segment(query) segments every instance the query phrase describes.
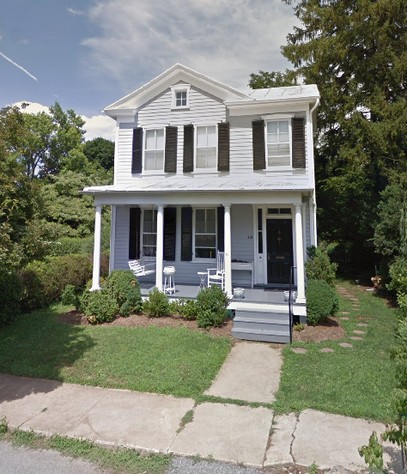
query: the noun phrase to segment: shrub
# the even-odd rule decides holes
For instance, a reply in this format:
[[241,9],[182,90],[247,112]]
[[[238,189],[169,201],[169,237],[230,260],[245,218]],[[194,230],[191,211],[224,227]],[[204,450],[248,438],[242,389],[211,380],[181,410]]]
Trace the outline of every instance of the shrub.
[[319,324],[338,311],[339,303],[337,295],[334,289],[326,281],[320,280],[309,280],[307,284],[306,294],[307,308],[307,322],[311,325]]
[[128,316],[132,313],[140,311],[142,306],[142,302],[139,283],[137,279],[130,270],[116,270],[111,272],[106,281],[106,288],[111,292],[117,303],[119,308],[119,314],[122,316]]
[[308,248],[308,259],[305,265],[307,280],[325,280],[329,285],[334,286],[334,281],[336,276],[337,264],[332,262],[329,255],[334,249],[332,245],[322,243],[317,247],[312,246]]
[[17,275],[14,271],[7,271],[3,268],[0,272],[0,326],[1,326],[9,322],[14,316],[20,312],[20,302],[22,290],[20,281]]
[[197,319],[197,315],[198,309],[197,304],[195,300],[182,300],[178,302],[177,311],[182,318],[188,320],[195,320]]
[[80,304],[79,297],[78,293],[74,285],[68,284],[64,289],[61,296],[61,302],[65,305],[73,306],[77,309],[79,309]]
[[206,328],[216,326],[221,326],[227,318],[227,313],[226,309],[229,301],[227,296],[220,287],[216,286],[202,289],[198,294],[196,302],[198,327]]
[[81,301],[82,309],[89,322],[93,324],[113,321],[113,320],[119,309],[116,301],[113,297],[110,291],[101,289],[103,290],[91,291],[85,291],[84,296]]
[[169,300],[167,295],[155,288],[149,293],[147,300],[143,303],[143,310],[147,315],[149,317],[161,317],[170,314],[170,305]]
[[38,275],[33,269],[26,268],[18,272],[20,283],[22,288],[21,301],[21,309],[25,312],[29,312],[43,307],[47,304],[46,301],[41,280]]

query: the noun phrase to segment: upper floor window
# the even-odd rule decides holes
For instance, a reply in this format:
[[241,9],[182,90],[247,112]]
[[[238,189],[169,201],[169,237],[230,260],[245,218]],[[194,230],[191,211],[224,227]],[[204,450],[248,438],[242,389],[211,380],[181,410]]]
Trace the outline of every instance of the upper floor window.
[[216,169],[217,165],[217,137],[216,126],[196,126],[196,169]]
[[291,141],[290,136],[291,133],[290,128],[290,120],[273,120],[266,122],[267,144],[267,167],[286,167],[291,166],[291,149],[290,145]]
[[189,108],[190,85],[186,84],[177,84],[171,88],[172,90],[172,109],[182,109]]
[[147,171],[156,170],[163,171],[164,167],[164,129],[154,129],[152,130],[146,130],[145,135],[145,142],[144,165],[144,169]]

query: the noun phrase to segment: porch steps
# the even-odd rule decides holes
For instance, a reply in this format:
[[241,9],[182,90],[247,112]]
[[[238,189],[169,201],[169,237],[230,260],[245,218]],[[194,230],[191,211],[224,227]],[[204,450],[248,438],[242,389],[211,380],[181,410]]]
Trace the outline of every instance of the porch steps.
[[245,309],[236,309],[233,323],[232,335],[239,339],[280,343],[290,343],[289,314],[285,307],[281,307],[276,311],[275,309],[259,308],[253,307]]

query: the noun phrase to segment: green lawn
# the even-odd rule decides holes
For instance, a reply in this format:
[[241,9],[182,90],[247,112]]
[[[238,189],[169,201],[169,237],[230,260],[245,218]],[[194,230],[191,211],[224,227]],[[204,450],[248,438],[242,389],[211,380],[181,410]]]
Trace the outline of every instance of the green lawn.
[[[393,363],[390,358],[390,349],[393,343],[396,323],[395,311],[388,306],[384,300],[358,287],[345,282],[340,282],[341,286],[345,287],[359,298],[360,309],[355,308],[349,299],[340,297],[340,311],[349,311],[348,315],[338,315],[338,317],[349,317],[349,321],[338,320],[347,332],[346,337],[340,341],[329,341],[318,343],[295,343],[294,346],[303,347],[309,351],[305,354],[295,354],[288,346],[283,349],[284,361],[280,384],[275,407],[280,412],[300,411],[306,408],[312,408],[328,412],[383,421],[390,421],[392,416],[390,405],[391,392],[395,385],[395,376]],[[353,330],[365,330],[364,341],[355,341],[349,339]],[[337,342],[351,342],[354,348],[341,348]],[[334,353],[320,353],[322,347],[334,348]],[[368,324],[367,329],[356,325],[360,322]]]
[[198,397],[208,388],[222,365],[230,350],[231,342],[225,338],[216,338],[204,333],[196,332],[183,328],[159,328],[154,326],[145,328],[78,326],[63,324],[58,321],[58,315],[62,310],[60,306],[19,317],[10,325],[0,330],[0,372],[58,380],[67,382],[166,394],[185,397]]

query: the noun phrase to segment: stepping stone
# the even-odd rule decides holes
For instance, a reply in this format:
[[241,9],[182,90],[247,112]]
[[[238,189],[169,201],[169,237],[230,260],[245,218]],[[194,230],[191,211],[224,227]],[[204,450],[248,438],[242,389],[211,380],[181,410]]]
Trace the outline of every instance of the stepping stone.
[[343,343],[339,343],[339,347],[340,346],[344,348],[351,348],[353,347],[352,344],[344,342]]
[[307,353],[307,349],[303,348],[292,348],[291,350],[296,353],[300,354],[304,354]]
[[347,317],[342,317],[339,319],[347,321],[350,319]]
[[355,334],[362,335],[366,334],[365,333],[365,332],[366,331],[356,330],[351,331]]
[[362,327],[366,327],[369,325],[365,323],[357,323],[357,326]]
[[342,311],[338,314],[347,315],[351,313],[348,311]]
[[358,336],[353,336],[349,338],[352,340],[363,340],[363,338]]
[[323,353],[330,353],[334,352],[334,350],[330,348],[324,348],[320,349],[320,352]]

